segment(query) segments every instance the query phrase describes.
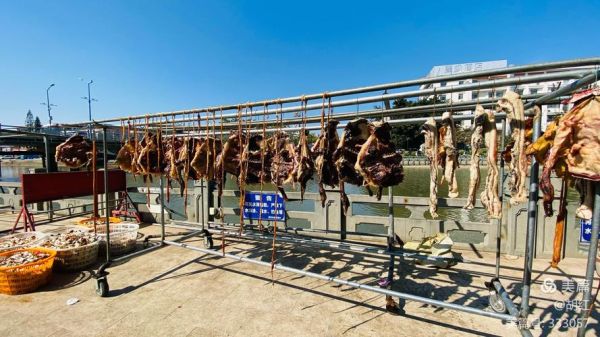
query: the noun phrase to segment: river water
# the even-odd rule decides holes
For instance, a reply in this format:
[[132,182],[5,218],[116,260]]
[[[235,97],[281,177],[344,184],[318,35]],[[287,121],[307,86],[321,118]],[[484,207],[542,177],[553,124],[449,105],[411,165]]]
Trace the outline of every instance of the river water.
[[11,166],[3,165],[2,164],[0,173],[1,173],[0,177],[0,181],[8,181],[12,182],[19,181],[20,174],[25,173],[29,173],[30,168],[19,166]]

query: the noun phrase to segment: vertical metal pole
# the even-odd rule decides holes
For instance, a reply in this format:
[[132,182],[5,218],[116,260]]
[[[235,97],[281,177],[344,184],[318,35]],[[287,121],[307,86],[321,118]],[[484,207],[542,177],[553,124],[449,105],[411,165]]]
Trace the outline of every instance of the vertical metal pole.
[[[502,155],[500,155],[500,165],[499,180],[498,189],[499,197],[501,208],[500,219],[497,219],[496,245],[495,278],[499,278],[500,274],[500,268],[501,246],[501,235],[502,219],[503,205],[504,183],[504,159]],[[503,150],[505,145],[506,119],[503,119],[501,125],[500,149]]]
[[[343,211],[341,212],[340,213],[340,239],[341,241],[345,241],[346,239],[346,216]],[[340,181],[339,184],[344,184],[344,182]],[[350,208],[350,211],[352,211],[352,208]]]
[[[48,173],[52,172],[53,167],[52,166],[52,156],[50,148],[50,142],[49,137],[45,136],[43,137],[44,143],[45,159],[46,173]],[[51,222],[53,219],[53,203],[51,199],[47,204],[48,218]]]
[[395,262],[394,255],[391,254],[391,252],[393,249],[395,238],[395,228],[393,208],[393,193],[391,185],[388,189],[388,226],[389,224],[388,231],[388,249],[390,252],[390,263],[388,270],[388,279],[391,283],[393,280],[394,264]]
[[108,159],[107,152],[108,154],[107,137],[107,128],[103,126],[102,131],[103,152],[104,180],[105,215],[106,227],[106,261],[109,262],[110,260],[110,215],[109,204],[108,181]]
[[[521,315],[526,318],[529,314],[530,308],[529,304],[534,252],[535,252],[535,242],[537,222],[537,210],[539,194],[538,187],[539,164],[533,157],[530,174],[527,227],[525,254],[523,282],[522,298],[521,307]],[[541,130],[541,116],[534,117],[533,134],[532,140],[533,142],[540,136]]]
[[161,244],[162,244],[165,238],[165,224],[164,193],[164,179],[163,175],[160,175],[160,210],[161,214],[160,218],[161,230]]
[[592,301],[592,295],[596,256],[598,247],[598,237],[600,229],[600,183],[596,182],[595,184],[595,197],[592,222],[592,230],[588,254],[588,257],[586,271],[586,283],[589,287],[584,287],[583,298],[583,306],[580,313],[581,323],[582,324],[578,330],[577,337],[584,337],[588,318],[591,312],[591,309],[594,304]]
[[[205,214],[206,210],[205,205],[205,186],[208,193],[210,182],[203,179],[201,181],[201,197],[202,211],[201,215],[202,219],[202,230],[203,228],[204,230],[207,225],[207,219],[205,219]],[[205,182],[205,180],[206,181],[206,185]]]
[[90,124],[88,128],[89,138],[92,138],[92,127],[91,122],[92,122],[91,103],[91,99],[92,101],[91,95],[91,91],[90,86],[92,82],[93,84],[93,80],[92,80],[87,84],[88,90],[88,116]]
[[388,244],[393,245],[395,238],[395,230],[394,211],[393,206],[394,208],[393,199],[393,191],[391,186],[389,187],[388,188],[388,227],[389,225],[388,234]]
[[93,80],[89,82],[88,82],[87,86],[88,90],[88,114],[89,120],[91,123],[92,118],[91,109],[91,91],[90,86],[92,82],[93,84]]
[[49,91],[54,85],[55,84],[51,84],[47,89],[47,108],[49,120],[49,126],[53,125],[52,124],[51,107],[49,99]]

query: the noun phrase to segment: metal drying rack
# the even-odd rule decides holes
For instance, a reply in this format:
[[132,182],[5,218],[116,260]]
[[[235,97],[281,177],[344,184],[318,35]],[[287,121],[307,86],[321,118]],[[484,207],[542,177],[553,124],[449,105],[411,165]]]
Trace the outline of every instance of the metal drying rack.
[[[403,115],[414,113],[429,114],[438,120],[442,117],[436,114],[448,109],[456,111],[472,110],[478,103],[489,109],[494,105],[495,98],[456,103],[449,102],[415,107],[389,109],[389,102],[395,99],[418,97],[428,97],[457,92],[489,89],[548,81],[573,80],[570,84],[565,85],[550,93],[523,96],[526,110],[543,105],[553,103],[581,88],[596,82],[600,74],[600,57],[535,64],[436,77],[432,77],[308,95],[230,105],[116,118],[69,124],[64,126],[92,127],[103,131],[102,142],[106,150],[106,132],[112,128],[122,128],[124,124],[133,122],[141,129],[148,129],[164,127],[179,135],[221,135],[237,126],[235,118],[243,117],[248,126],[259,126],[261,122],[252,122],[253,117],[265,115],[281,117],[280,125],[287,125],[285,131],[300,131],[302,127],[293,125],[303,121],[297,116],[282,118],[286,114],[323,109],[327,98],[327,108],[354,107],[356,111],[335,112],[330,116],[338,120],[348,120],[360,117],[370,118],[391,117],[387,122],[393,125],[424,123],[429,117],[402,118]],[[532,282],[532,267],[537,223],[538,185],[539,164],[534,158],[530,170],[529,196],[527,207],[528,212],[522,293],[520,305],[513,303],[500,280],[500,233],[501,221],[497,219],[495,275],[487,284],[490,292],[491,311],[391,290],[389,286],[377,287],[294,268],[278,263],[274,264],[212,249],[212,235],[235,227],[217,224],[206,221],[200,223],[201,227],[167,225],[165,221],[164,192],[164,178],[160,178],[161,233],[160,242],[147,248],[112,260],[108,248],[105,262],[94,275],[97,283],[97,291],[102,297],[108,294],[107,268],[112,264],[163,246],[174,246],[188,249],[211,255],[273,268],[384,295],[389,297],[418,302],[434,306],[507,321],[527,320],[530,310],[529,302]],[[388,187],[388,246],[383,248],[344,242],[346,233],[342,225],[340,240],[336,240],[285,235],[277,239],[285,242],[355,252],[389,255],[388,282],[392,282],[397,258],[414,258],[415,254],[394,246],[395,232],[393,206],[401,204],[395,201]],[[600,184],[595,182],[595,197],[592,232],[586,270],[586,280],[592,285],[600,221]],[[395,92],[387,92],[397,89],[472,78],[480,79],[476,82],[450,86]],[[165,240],[165,230],[169,226],[193,230],[176,241]],[[241,233],[231,231],[228,235],[236,235],[257,240],[272,240],[272,235],[254,232],[251,228]],[[180,241],[193,236],[204,236],[206,247],[193,246]],[[318,117],[306,115],[306,130],[319,130]],[[578,330],[578,336],[583,336],[591,307],[581,310],[582,327]],[[501,145],[503,147],[506,130],[505,114],[496,114],[497,121],[502,122]],[[533,141],[540,136],[541,118],[536,118],[534,123]],[[524,336],[532,336],[529,325],[517,324],[518,331]],[[360,110],[360,104],[383,104],[380,109]],[[583,295],[584,304],[590,302],[592,289],[587,289]],[[454,120],[465,120],[474,118],[472,114],[454,116]],[[202,131],[210,125],[218,127],[219,131]],[[504,163],[500,161],[500,178],[504,178]],[[189,123],[198,123],[198,130],[194,131]],[[499,183],[499,191],[502,198],[504,183]],[[110,242],[110,231],[107,227],[107,246]],[[362,95],[384,91],[382,94],[367,96]],[[110,211],[105,213],[108,228]],[[107,151],[104,151],[104,162],[107,166]],[[307,104],[313,100],[322,100],[321,103]],[[336,98],[358,95],[354,98],[338,99]],[[104,184],[108,183],[105,169]],[[340,123],[339,128],[343,128],[346,124]],[[105,203],[109,204],[107,193]],[[271,128],[267,132],[278,131]]]

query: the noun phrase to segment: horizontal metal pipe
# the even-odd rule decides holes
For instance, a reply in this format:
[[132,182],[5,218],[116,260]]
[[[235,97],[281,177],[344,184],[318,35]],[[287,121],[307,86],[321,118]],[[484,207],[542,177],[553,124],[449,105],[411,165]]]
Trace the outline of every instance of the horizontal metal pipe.
[[[474,110],[475,106],[479,104],[486,107],[494,106],[499,98],[489,98],[487,99],[463,101],[454,103],[450,102],[435,104],[388,109],[373,109],[354,112],[337,113],[332,117],[339,121],[363,117],[363,118],[386,116],[395,116],[407,114],[437,112],[448,110],[453,111]],[[278,124],[284,125],[297,124],[302,122],[302,118],[298,117],[292,118],[285,118],[279,121],[272,119],[265,121],[265,126],[270,126]],[[255,126],[262,127],[263,122],[258,120],[250,121],[243,121],[244,128],[251,128]],[[223,130],[238,129],[238,122],[222,123]],[[320,114],[316,116],[310,116],[305,119],[307,124],[316,123],[320,123]],[[522,96],[522,100],[526,102],[529,100],[542,97],[545,94],[537,94],[533,95],[526,95]],[[185,131],[191,128],[184,126],[175,126],[175,130]],[[206,121],[202,120],[199,128],[204,131],[206,130]],[[197,118],[190,119],[178,120],[179,123],[197,121]],[[168,127],[162,131],[167,135],[172,128]],[[158,123],[149,123],[148,126],[156,125],[152,129],[156,130]],[[217,124],[216,128],[221,130],[221,124]],[[551,100],[544,104],[552,104]]]
[[[162,117],[206,112],[207,111],[215,111],[236,109],[241,106],[244,107],[256,107],[271,104],[299,102],[303,100],[309,100],[320,99],[325,95],[328,97],[344,96],[377,91],[381,91],[413,86],[466,79],[488,77],[508,74],[555,70],[563,68],[567,68],[600,65],[600,58],[596,57],[562,61],[541,63],[497,69],[480,71],[469,72],[460,74],[435,77],[427,77],[416,79],[362,87],[298,96],[276,99],[272,99],[245,103],[230,105],[216,106],[204,108],[155,113],[147,115],[143,115],[131,116],[130,119],[142,119],[147,116],[154,117]],[[113,118],[94,121],[96,123],[106,123],[126,120],[129,118]],[[73,123],[73,125],[87,125],[89,122]]]
[[[450,108],[456,110],[465,105],[496,103],[499,98],[496,97],[492,98],[486,98],[475,100],[453,102],[449,100],[435,104],[388,109],[376,109],[364,110],[356,112],[335,113],[335,119],[339,119],[361,117],[376,116],[380,115],[385,111],[386,116],[393,113],[400,113],[404,112],[408,113],[417,112],[430,109],[445,109]],[[176,130],[184,128],[181,124],[193,122],[192,123],[198,122],[198,117],[186,118],[174,120]],[[541,97],[545,94],[529,94],[521,96],[522,100],[536,99]],[[287,123],[296,123],[300,121],[300,117],[294,118],[285,118],[280,122]],[[307,122],[319,122],[321,117],[320,115],[312,116],[306,118]],[[223,128],[234,127],[238,126],[237,122],[222,123]],[[164,122],[150,122],[147,127],[154,127],[158,125],[164,124]],[[262,121],[254,121],[251,123],[243,123],[246,125],[262,125]],[[276,124],[275,120],[270,119],[266,121],[267,125]],[[200,125],[206,127],[206,119],[200,119]],[[276,113],[277,109],[270,112]],[[170,130],[171,124],[166,130]],[[221,124],[216,125],[220,128]]]
[[[426,122],[431,117],[416,117],[414,118],[409,118],[389,120],[387,122],[392,125],[400,125],[422,123]],[[285,127],[283,130],[289,132],[299,131],[303,129],[310,131],[319,130],[321,129],[320,125],[312,125],[314,126],[299,127]],[[474,114],[457,115],[452,116],[455,121],[470,120],[474,118]],[[176,136],[205,136],[206,132],[191,132],[186,134],[176,134]],[[495,116],[496,120],[499,121],[507,117],[505,113],[496,113]],[[252,133],[257,133],[262,132],[262,129],[254,129],[245,130],[245,132]],[[265,129],[266,134],[267,133],[277,132],[282,130],[276,128]],[[343,129],[348,123],[341,123],[336,127],[339,129]],[[437,116],[431,116],[437,121],[441,121],[443,116],[439,115]],[[561,114],[551,113],[548,116],[560,115]],[[221,135],[220,131],[216,131],[215,135]],[[532,116],[532,113],[526,113],[526,116]],[[226,134],[228,132],[222,132]]]
[[[288,267],[276,262],[272,267],[275,269],[298,274],[306,276],[355,288],[369,291],[384,295],[427,304],[438,307],[454,310],[502,320],[511,320],[515,318],[511,315],[485,311],[480,309],[474,308],[433,299],[371,286],[343,279],[319,274],[299,269]],[[171,241],[165,240],[164,244],[185,248],[220,257],[224,257],[242,262],[246,262],[266,267],[271,267],[271,263],[227,253],[222,253],[218,251],[211,250]]]
[[[527,76],[523,76],[464,84],[437,88],[407,91],[396,93],[385,93],[380,95],[333,101],[329,106],[333,108],[338,107],[380,102],[387,100],[393,100],[403,98],[419,97],[458,92],[486,89],[507,86],[557,80],[578,79],[590,73],[591,71],[577,70],[559,72]],[[252,111],[252,116],[259,116],[264,114],[285,113],[322,109],[323,105],[322,103],[311,104],[280,108],[265,109]],[[188,115],[202,112],[213,111],[213,109],[203,109],[195,111],[188,111],[181,113],[168,115]],[[129,119],[145,119],[146,117],[155,118],[161,118],[166,116],[162,114],[152,114],[152,115],[137,117],[132,117]],[[228,114],[223,114],[222,118],[237,118],[239,113],[230,113]],[[129,118],[119,118],[112,121],[125,121]],[[98,124],[107,122],[93,121]],[[249,114],[242,113],[242,116],[248,116]],[[172,122],[163,123],[167,126]],[[81,123],[78,125],[86,125],[86,123]],[[207,119],[212,120],[211,115]],[[218,113],[217,119],[221,117]],[[242,108],[248,105],[241,105]]]
[[585,76],[556,90],[541,97],[524,105],[525,109],[529,109],[534,107],[536,105],[542,105],[551,100],[556,98],[573,92],[578,89],[595,82],[600,78],[600,70],[596,70],[591,72]]
[[[288,242],[311,246],[330,248],[342,251],[356,252],[373,254],[391,256],[401,256],[405,258],[410,258],[433,263],[457,261],[460,260],[453,257],[442,257],[432,256],[413,251],[409,251],[397,248],[393,250],[388,250],[378,246],[352,243],[341,242],[329,239],[324,239],[312,237],[304,237],[300,238],[292,236],[286,232],[278,232],[277,240],[281,242]],[[225,233],[229,236],[249,238],[259,240],[266,240],[271,241],[273,237],[270,235],[248,232],[239,233],[239,225],[235,226],[222,226],[213,222],[208,223],[214,225],[207,230],[212,233],[221,234],[223,229],[228,229],[232,230]]]
[[163,246],[159,243],[157,243],[138,251],[112,259],[111,258],[111,262],[118,262],[132,258],[149,252],[150,251],[151,251],[159,248]]
[[[491,281],[496,291],[500,298],[506,306],[507,309],[510,315],[517,317],[519,316],[519,310],[513,302],[509,297],[508,294],[498,279]],[[521,335],[525,337],[533,337],[529,329],[519,328]],[[519,327],[519,325],[516,326]]]
[[499,280],[493,280],[492,283],[497,293],[505,304],[509,313],[513,316],[517,317],[519,314],[519,310],[509,297],[507,292],[502,285]]

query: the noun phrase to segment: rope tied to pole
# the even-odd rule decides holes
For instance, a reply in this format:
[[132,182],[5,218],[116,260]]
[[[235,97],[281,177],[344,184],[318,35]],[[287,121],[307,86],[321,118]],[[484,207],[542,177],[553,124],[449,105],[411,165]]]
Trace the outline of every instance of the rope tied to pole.
[[264,230],[262,219],[263,197],[265,169],[265,155],[266,149],[269,145],[266,139],[266,116],[268,113],[268,103],[265,101],[264,106],[265,113],[263,114],[262,127],[262,133],[261,156],[261,160],[260,183],[260,196],[259,215],[258,224],[260,232]]
[[[221,230],[222,239],[221,244],[221,248],[223,256],[225,256],[225,250],[226,238],[224,222],[224,212],[223,207],[222,196],[220,192],[218,196],[219,208],[219,215],[222,231]],[[222,145],[223,143],[223,111],[221,106],[220,109],[220,134]],[[220,166],[220,178],[219,183],[224,185],[225,174],[223,161]],[[225,160],[224,159],[221,153],[221,161]]]
[[[150,207],[150,181],[149,181],[151,176],[150,173],[150,168],[149,151],[146,151],[146,161],[145,174],[147,175],[147,179],[145,180],[146,184],[147,193],[146,194],[146,202],[148,207]],[[149,115],[146,115],[145,120],[145,136],[147,143],[150,139],[149,130],[148,126],[149,122]],[[148,144],[145,145],[148,146]]]
[[[277,219],[278,205],[277,198],[278,192],[276,192],[275,205],[274,209],[275,215],[273,222],[273,237],[272,244],[271,267],[271,275],[272,285],[274,285],[274,268],[276,260],[276,250],[277,228],[278,223]],[[281,132],[282,125],[280,119],[282,120],[283,109],[283,105],[281,100],[276,101],[279,105],[279,111],[276,112],[276,121],[277,129],[275,139],[275,157],[277,157],[279,152],[279,145],[278,147],[279,140],[279,136]]]

